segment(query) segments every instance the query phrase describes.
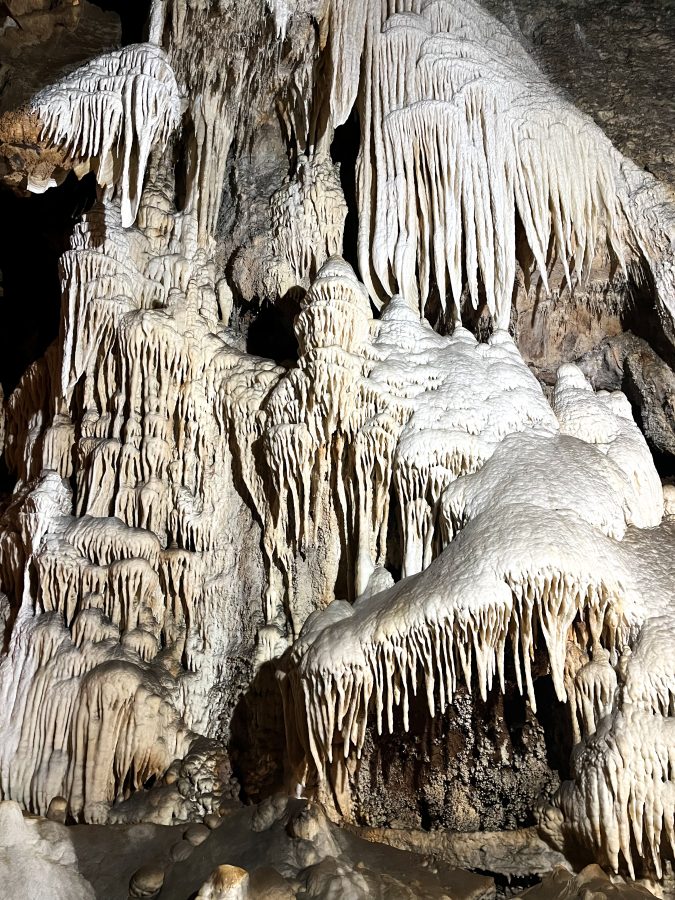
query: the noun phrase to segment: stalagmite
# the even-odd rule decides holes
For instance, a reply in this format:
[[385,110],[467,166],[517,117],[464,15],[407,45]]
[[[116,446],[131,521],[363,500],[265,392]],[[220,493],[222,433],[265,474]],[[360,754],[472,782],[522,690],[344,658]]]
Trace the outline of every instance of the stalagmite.
[[[529,373],[509,335],[498,331],[483,345],[461,327],[449,337],[438,336],[399,296],[392,299],[378,322],[372,321],[366,293],[346,262],[331,258],[318,273],[295,323],[302,358],[299,370],[292,370],[269,397],[266,452],[278,509],[273,532],[276,542],[287,543],[289,522],[278,519],[281,512],[293,512],[295,542],[311,534],[334,514],[350,546],[353,533],[358,546],[354,567],[355,591],[361,594],[373,569],[385,561],[389,488],[393,486],[401,509],[405,575],[419,571],[430,563],[437,529],[436,508],[443,489],[458,476],[481,467],[507,433],[536,428],[553,433],[559,426],[534,377]],[[305,486],[337,483],[326,510]],[[354,463],[345,472],[348,444]],[[341,497],[340,481],[347,481]]]
[[[21,478],[4,518],[0,553],[3,588],[9,592],[15,620],[0,679],[4,726],[0,758],[0,789],[43,813],[54,795],[66,796],[72,816],[105,822],[111,807],[165,772],[173,760],[185,754],[197,735],[209,729],[207,697],[225,663],[219,659],[240,640],[224,610],[232,602],[233,586],[223,584],[222,575],[234,556],[225,522],[234,507],[219,506],[217,496],[232,493],[230,468],[211,478],[216,459],[229,459],[229,431],[238,429],[236,393],[258,383],[264,396],[267,363],[256,369],[227,341],[218,318],[214,268],[194,244],[188,219],[163,228],[160,214],[164,195],[157,188],[150,217],[147,201],[140,202],[139,229],[124,230],[125,198],[94,207],[77,227],[61,265],[63,304],[62,342],[24,376],[8,405],[7,460]],[[167,138],[176,83],[161,51],[142,47],[120,52],[112,76],[131,112],[144,116],[145,133],[131,119],[125,132],[127,160],[144,165],[151,145]],[[155,77],[163,79],[159,97],[168,117],[148,144],[147,108],[132,105]],[[134,63],[145,73],[136,87],[123,66]],[[92,66],[70,80],[86,85]],[[73,497],[60,479],[73,477]],[[55,680],[64,681],[64,691],[49,691]],[[123,170],[105,175],[124,180]]]
[[323,155],[310,159],[303,157],[298,160],[296,174],[271,199],[273,228],[275,234],[274,251],[288,262],[298,284],[309,284],[325,260],[341,251],[347,207],[343,196],[335,166]]
[[3,892],[12,897],[33,897],[48,896],[54,900],[94,900],[96,895],[92,887],[78,871],[77,858],[66,827],[53,821],[39,820],[24,818],[19,804],[13,801],[1,801],[0,806],[0,867],[3,877]]
[[672,778],[675,681],[673,674],[669,645],[673,627],[672,608],[648,620],[632,650],[626,649],[619,666],[619,684],[604,715],[573,754],[572,780],[563,784],[555,799],[556,809],[545,811],[542,826],[558,842],[569,834],[593,848],[599,860],[616,872],[625,866],[632,877],[638,872],[653,872],[659,880],[663,876],[666,858],[675,856],[675,810]]

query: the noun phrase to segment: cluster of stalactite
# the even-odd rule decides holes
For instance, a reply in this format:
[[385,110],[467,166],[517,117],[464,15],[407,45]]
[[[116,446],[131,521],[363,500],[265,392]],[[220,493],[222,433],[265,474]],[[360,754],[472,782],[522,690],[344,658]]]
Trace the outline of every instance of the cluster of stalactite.
[[53,796],[66,796],[72,815],[104,821],[110,805],[164,773],[175,758],[183,756],[197,736],[214,730],[208,699],[243,640],[251,644],[259,609],[232,621],[238,588],[230,579],[241,535],[235,520],[246,506],[233,486],[230,440],[245,448],[253,411],[279,374],[274,365],[244,355],[221,320],[213,264],[199,246],[195,216],[175,213],[170,170],[155,160],[152,189],[143,196],[134,229],[122,227],[120,204],[101,202],[82,218],[61,261],[62,323],[59,339],[25,374],[6,404],[6,461],[17,477],[16,489],[4,513],[0,543],[0,584],[7,597],[6,616],[12,627],[0,674],[3,726],[0,791],[43,813]]
[[[507,434],[534,426],[555,431],[558,422],[507,333],[497,331],[487,344],[480,344],[468,331],[458,328],[451,337],[439,337],[400,296],[392,299],[380,319],[373,320],[366,290],[343,259],[331,258],[317,274],[295,323],[301,357],[298,366],[281,379],[265,402],[264,458],[270,475],[271,495],[264,495],[261,513],[268,516],[265,534],[271,565],[269,612],[274,616],[292,589],[293,558],[337,530],[342,540],[325,578],[334,577],[341,552],[347,556],[350,596],[362,593],[375,569],[389,561],[388,532],[390,496],[394,495],[400,515],[403,575],[416,573],[429,564],[440,543],[437,505],[444,487],[460,475],[477,469]],[[333,583],[326,583],[324,603],[331,599]]]
[[[568,703],[576,742],[573,781],[564,784],[541,828],[563,846],[566,834],[579,838],[615,870],[663,872],[661,835],[672,841],[672,808],[667,801],[671,768],[667,741],[673,685],[658,639],[667,640],[675,575],[669,550],[674,535],[672,521],[665,519],[661,482],[623,394],[595,393],[576,365],[560,368],[548,418],[541,416],[535,390],[530,393],[517,365],[501,371],[500,388],[522,414],[516,426],[508,417],[476,427],[488,404],[483,397],[454,409],[447,404],[441,377],[433,381],[433,429],[418,431],[418,458],[427,462],[446,423],[478,443],[492,429],[493,438],[459,472],[446,465],[429,503],[436,519],[436,546],[398,584],[365,590],[353,605],[338,600],[308,619],[295,645],[282,685],[290,753],[298,780],[309,785],[327,778],[339,810],[350,816],[349,780],[345,762],[361,754],[370,721],[377,732],[392,731],[399,720],[408,731],[410,706],[418,693],[425,697],[430,715],[442,714],[457,692],[460,680],[485,697],[497,683],[503,691],[507,656],[514,662],[517,686],[536,710],[532,665],[537,647],[545,649],[556,694]],[[426,379],[432,369],[427,358],[423,377],[399,330],[395,343],[403,352],[387,375],[375,367],[364,376],[382,386],[403,385],[402,372],[416,372],[417,395],[408,421],[398,432],[394,468],[401,457],[407,429],[424,405]],[[462,359],[465,368],[453,371],[465,400],[472,397],[479,373]],[[452,342],[433,335],[432,344],[444,345],[444,365],[452,366]],[[405,529],[406,499],[400,493],[403,543],[421,539]],[[641,729],[657,736],[646,752],[640,739]],[[486,355],[490,348],[468,338],[463,345]],[[383,315],[378,338],[385,331],[395,300]],[[502,417],[509,408],[491,382]],[[421,487],[419,466],[407,483]],[[441,446],[447,450],[452,432],[447,428]],[[409,307],[398,320],[413,322]],[[497,348],[508,340],[496,334]],[[637,781],[632,772],[647,770]],[[642,858],[638,867],[632,846]]]

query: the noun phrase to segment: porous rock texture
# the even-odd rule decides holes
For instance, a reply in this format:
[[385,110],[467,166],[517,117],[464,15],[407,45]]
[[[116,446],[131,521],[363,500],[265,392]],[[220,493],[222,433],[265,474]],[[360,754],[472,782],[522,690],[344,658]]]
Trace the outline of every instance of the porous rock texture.
[[[675,675],[670,650],[675,624],[675,375],[675,202],[665,121],[646,56],[673,43],[667,9],[649,27],[640,12],[614,0],[552,4],[548,18],[525,0],[189,0],[153,0],[147,5],[12,0],[0,10],[0,200],[20,230],[47,213],[50,221],[31,258],[14,234],[0,251],[9,333],[3,382],[0,523],[0,860],[15,897],[62,896],[197,898],[334,897],[486,898],[531,886],[543,896],[670,894],[675,856]],[[642,82],[604,60],[597,46],[599,14],[615,29],[617,53],[634,52]],[[624,91],[619,110],[592,85],[600,72]]]

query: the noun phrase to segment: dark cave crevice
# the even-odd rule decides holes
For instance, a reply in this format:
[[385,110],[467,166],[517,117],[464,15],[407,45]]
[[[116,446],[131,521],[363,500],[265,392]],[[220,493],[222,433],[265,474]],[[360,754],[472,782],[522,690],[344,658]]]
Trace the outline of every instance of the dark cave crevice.
[[194,125],[190,116],[186,112],[179,135],[174,144],[173,153],[174,183],[174,204],[177,212],[184,212],[190,192],[190,173],[195,171],[196,166],[195,155],[195,142]]
[[293,326],[295,314],[295,304],[288,303],[283,300],[277,305],[265,300],[255,313],[251,312],[246,338],[246,349],[247,353],[273,360],[279,364],[292,364],[298,361],[298,345]]
[[115,12],[120,17],[122,30],[121,41],[123,46],[146,41],[148,36],[148,24],[151,4],[149,0],[89,0],[96,6],[105,11]]
[[[80,181],[71,173],[62,184],[39,195],[20,197],[7,190],[0,191],[0,217],[12,226],[6,229],[0,242],[0,311],[4,325],[0,332],[0,380],[6,400],[16,387],[21,377],[31,364],[42,357],[52,342],[58,338],[61,306],[61,288],[59,274],[59,259],[69,246],[74,227],[96,200],[96,185],[94,175],[90,174]],[[15,483],[15,477],[7,468],[4,456],[0,454],[0,494],[10,493]]]
[[356,192],[356,164],[361,142],[361,134],[358,114],[355,107],[344,124],[336,128],[330,149],[332,161],[340,165],[340,182],[347,206],[347,213],[345,224],[342,255],[358,275],[358,212]]
[[[569,779],[571,774],[570,769],[571,754],[574,745],[569,707],[557,697],[552,677],[544,674],[534,681],[535,698],[537,705],[536,719],[542,726],[545,743],[548,764],[551,770],[558,773],[561,781]],[[525,703],[525,697],[521,695],[516,695],[518,699]]]
[[240,800],[246,803],[257,803],[283,789],[285,782],[285,757],[286,739],[281,698],[277,673],[284,664],[277,660],[262,665],[238,699],[231,718],[228,752],[233,773],[241,787]]
[[96,200],[95,178],[91,174],[80,181],[71,173],[61,185],[44,193],[23,198],[8,191],[0,191],[0,218],[12,226],[5,230],[0,246],[0,271],[2,279],[1,310],[4,326],[0,334],[0,379],[6,398],[12,392],[28,366],[41,357],[59,333],[61,291],[58,263],[60,257],[67,250],[74,227]]
[[622,324],[625,331],[630,331],[647,342],[651,347],[671,368],[675,368],[675,347],[665,332],[662,320],[658,312],[656,287],[650,272],[645,264],[639,271],[629,270],[627,286],[631,298],[631,302],[627,307],[622,318]]
[[[628,336],[633,335],[646,343],[658,358],[672,370],[675,370],[675,347],[672,340],[667,334],[662,317],[659,313],[656,288],[650,271],[645,263],[641,268],[629,268],[625,290],[629,299],[621,311],[620,320],[624,335]],[[621,390],[630,402],[634,419],[647,441],[657,471],[660,477],[674,478],[675,474],[675,456],[655,446],[651,436],[649,423],[644,420],[639,390],[633,382],[629,371],[625,367],[621,382],[606,388]],[[654,396],[654,403],[662,402],[666,418],[669,417],[670,402],[667,392],[661,398]]]

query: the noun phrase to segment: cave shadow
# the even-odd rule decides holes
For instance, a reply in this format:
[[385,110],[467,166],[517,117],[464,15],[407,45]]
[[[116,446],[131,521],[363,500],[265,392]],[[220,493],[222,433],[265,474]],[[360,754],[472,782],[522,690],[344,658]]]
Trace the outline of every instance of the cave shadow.
[[148,37],[148,24],[151,4],[149,0],[90,0],[94,5],[107,12],[111,11],[116,13],[120,18],[122,31],[121,42],[123,46],[146,41]]
[[283,663],[278,659],[262,664],[236,704],[231,718],[229,739],[227,749],[233,773],[240,785],[240,800],[245,803],[257,803],[283,789],[285,784],[286,746],[286,737],[281,692],[276,675]]
[[358,276],[358,209],[356,191],[356,167],[361,141],[361,133],[358,113],[355,106],[344,124],[336,127],[330,149],[332,162],[339,164],[340,181],[347,208],[343,238],[342,256],[352,267]]
[[[384,722],[383,734],[377,735],[375,714],[369,714],[366,748],[360,765],[367,768],[366,780],[370,797],[360,811],[363,825],[383,824],[378,818],[384,809],[389,817],[396,806],[389,798],[404,797],[403,808],[417,819],[417,827],[429,830],[437,827],[464,830],[454,815],[454,788],[476,797],[481,830],[533,826],[541,799],[546,800],[561,781],[568,779],[573,741],[569,710],[556,697],[552,680],[541,659],[534,660],[536,714],[517,688],[514,665],[508,649],[505,660],[506,690],[504,694],[495,683],[485,699],[459,685],[453,699],[442,715],[429,716],[424,688],[424,673],[418,668],[418,692],[409,705],[409,729],[405,730],[401,708],[395,708],[392,733]],[[530,789],[527,797],[520,792],[523,785]],[[478,684],[475,671],[471,683]]]
[[90,174],[80,181],[71,172],[60,186],[52,188],[42,194],[20,197],[7,190],[0,191],[0,215],[3,221],[12,224],[4,232],[0,245],[0,271],[2,275],[2,294],[0,304],[3,326],[0,335],[0,380],[6,397],[10,394],[29,365],[41,357],[59,332],[61,289],[58,260],[69,247],[73,229],[96,200],[96,186],[94,176]]
[[[0,383],[7,399],[31,364],[40,359],[59,335],[61,312],[61,287],[59,260],[69,248],[74,228],[94,205],[98,194],[93,173],[80,180],[71,172],[60,186],[51,188],[44,193],[22,197],[6,189],[0,190],[0,218],[11,226],[5,229],[0,244],[0,314],[4,323],[0,333]],[[0,459],[0,493],[9,493],[16,482],[2,455]]]
[[253,312],[246,336],[246,353],[272,360],[281,365],[290,366],[297,362],[299,354],[298,343],[293,325],[295,317],[300,309],[299,299],[296,292],[290,291],[277,303],[273,303],[268,300],[264,300],[255,314]]

